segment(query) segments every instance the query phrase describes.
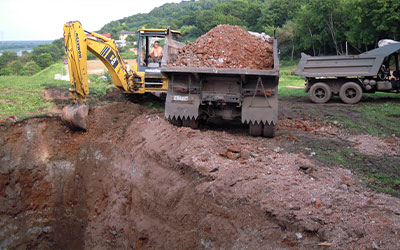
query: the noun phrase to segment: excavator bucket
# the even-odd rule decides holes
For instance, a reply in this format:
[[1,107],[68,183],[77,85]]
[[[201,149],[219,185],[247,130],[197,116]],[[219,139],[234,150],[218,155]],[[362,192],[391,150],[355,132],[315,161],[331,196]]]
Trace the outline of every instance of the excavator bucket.
[[88,105],[84,104],[75,104],[73,105],[65,106],[62,111],[61,119],[69,126],[76,129],[81,129],[86,131],[88,128],[88,113],[89,109]]

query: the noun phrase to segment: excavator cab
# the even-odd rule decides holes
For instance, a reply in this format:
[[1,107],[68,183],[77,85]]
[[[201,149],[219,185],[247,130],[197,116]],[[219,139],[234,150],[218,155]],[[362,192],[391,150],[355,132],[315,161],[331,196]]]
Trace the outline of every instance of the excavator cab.
[[[166,92],[168,86],[167,82],[167,78],[161,74],[160,67],[168,63],[168,58],[172,48],[177,46],[171,46],[171,43],[178,43],[172,39],[172,35],[180,35],[180,32],[168,29],[149,29],[143,28],[138,30],[139,35],[137,59],[137,72],[144,72],[144,79],[146,92]],[[158,42],[158,46],[162,48],[162,57],[156,58],[150,54],[154,48],[156,42]]]

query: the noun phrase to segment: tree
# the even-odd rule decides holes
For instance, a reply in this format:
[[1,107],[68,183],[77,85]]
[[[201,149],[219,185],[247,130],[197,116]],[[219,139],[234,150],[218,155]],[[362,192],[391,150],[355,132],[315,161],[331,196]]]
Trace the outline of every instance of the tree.
[[24,75],[32,75],[39,72],[40,71],[40,67],[33,61],[28,61],[30,62],[27,62],[21,70],[21,74]]
[[46,68],[52,64],[54,63],[53,60],[52,56],[48,53],[43,53],[33,58],[36,64],[42,69]]
[[400,38],[400,17],[399,13],[400,7],[400,2],[395,0],[349,0],[345,2],[345,9],[350,10],[346,22],[348,29],[345,33],[347,39],[352,45],[360,50],[367,50],[375,48],[379,39],[390,38],[395,40]]
[[290,60],[293,60],[294,58],[296,46],[297,33],[296,32],[297,28],[295,23],[291,20],[288,20],[282,27],[282,28],[278,27],[277,30],[277,38],[279,41],[281,52],[284,55],[290,55]]
[[60,60],[65,55],[64,46],[60,47],[61,45],[62,44],[58,41],[60,40],[57,40],[51,44],[45,44],[35,47],[31,53],[31,55],[34,61],[36,62],[38,61],[38,57],[42,54],[47,53],[51,55],[53,63],[54,62]]
[[9,63],[18,59],[18,57],[16,53],[11,51],[4,51],[2,55],[0,57],[0,68],[6,68]]
[[286,22],[293,19],[296,15],[301,6],[308,2],[308,0],[271,0],[265,2],[261,7],[261,12],[262,14],[258,21],[261,25],[266,26],[282,27]]
[[332,53],[339,54],[343,54],[343,44],[345,41],[344,31],[345,33],[346,26],[343,20],[345,20],[345,11],[343,8],[343,0],[311,0],[302,6],[298,12],[295,20],[299,37],[304,49],[312,49],[314,55],[319,54],[327,54]]
[[138,41],[139,36],[137,35],[139,34],[134,33],[136,34],[131,34],[127,36],[126,41],[133,43]]
[[0,76],[9,75],[11,75],[13,73],[11,68],[9,67],[2,67],[4,68],[0,68]]
[[20,60],[17,60],[13,61],[8,64],[8,68],[10,68],[12,73],[12,74],[16,75],[20,75],[21,71],[23,67],[23,65],[21,61]]

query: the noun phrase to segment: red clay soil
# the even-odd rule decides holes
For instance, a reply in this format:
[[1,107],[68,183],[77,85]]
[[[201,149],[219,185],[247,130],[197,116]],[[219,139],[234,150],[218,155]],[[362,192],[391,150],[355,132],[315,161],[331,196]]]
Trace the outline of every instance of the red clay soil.
[[205,131],[175,127],[162,118],[164,114],[147,111],[132,102],[110,104],[90,110],[89,132],[74,132],[64,126],[59,118],[37,118],[0,125],[0,248],[17,249],[228,249],[320,249],[330,245],[334,249],[400,249],[400,199],[388,195],[375,193],[357,185],[357,180],[350,171],[342,168],[328,168],[317,166],[302,154],[289,153],[276,148],[276,139],[256,138],[241,134],[213,130]]
[[207,33],[198,38],[195,42],[188,44],[180,50],[177,60],[171,66],[207,68],[228,68],[251,69],[256,69],[261,70],[273,68],[273,50],[271,44],[254,36],[239,26],[223,25],[218,25]]

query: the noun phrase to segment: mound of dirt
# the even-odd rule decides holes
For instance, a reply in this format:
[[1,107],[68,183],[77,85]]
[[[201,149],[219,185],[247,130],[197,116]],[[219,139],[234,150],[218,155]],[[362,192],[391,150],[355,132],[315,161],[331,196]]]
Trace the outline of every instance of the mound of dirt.
[[260,70],[273,68],[273,52],[272,45],[268,42],[254,36],[239,26],[223,25],[218,25],[207,33],[202,36],[192,43],[188,44],[180,50],[177,60],[170,66],[209,68],[228,68],[251,69],[256,69]]
[[[388,195],[374,193],[356,184],[357,180],[350,171],[339,167],[330,169],[318,166],[304,155],[287,152],[277,148],[276,140],[248,137],[245,132],[234,134],[215,130],[205,131],[173,126],[158,113],[129,102],[104,105],[90,110],[89,132],[74,132],[65,127],[57,117],[28,119],[20,122],[0,125],[0,234],[0,248],[19,249],[303,249],[320,249],[324,246],[331,246],[336,249],[400,249],[400,199]],[[303,130],[313,124],[299,121],[290,125],[288,121],[286,125]]]

